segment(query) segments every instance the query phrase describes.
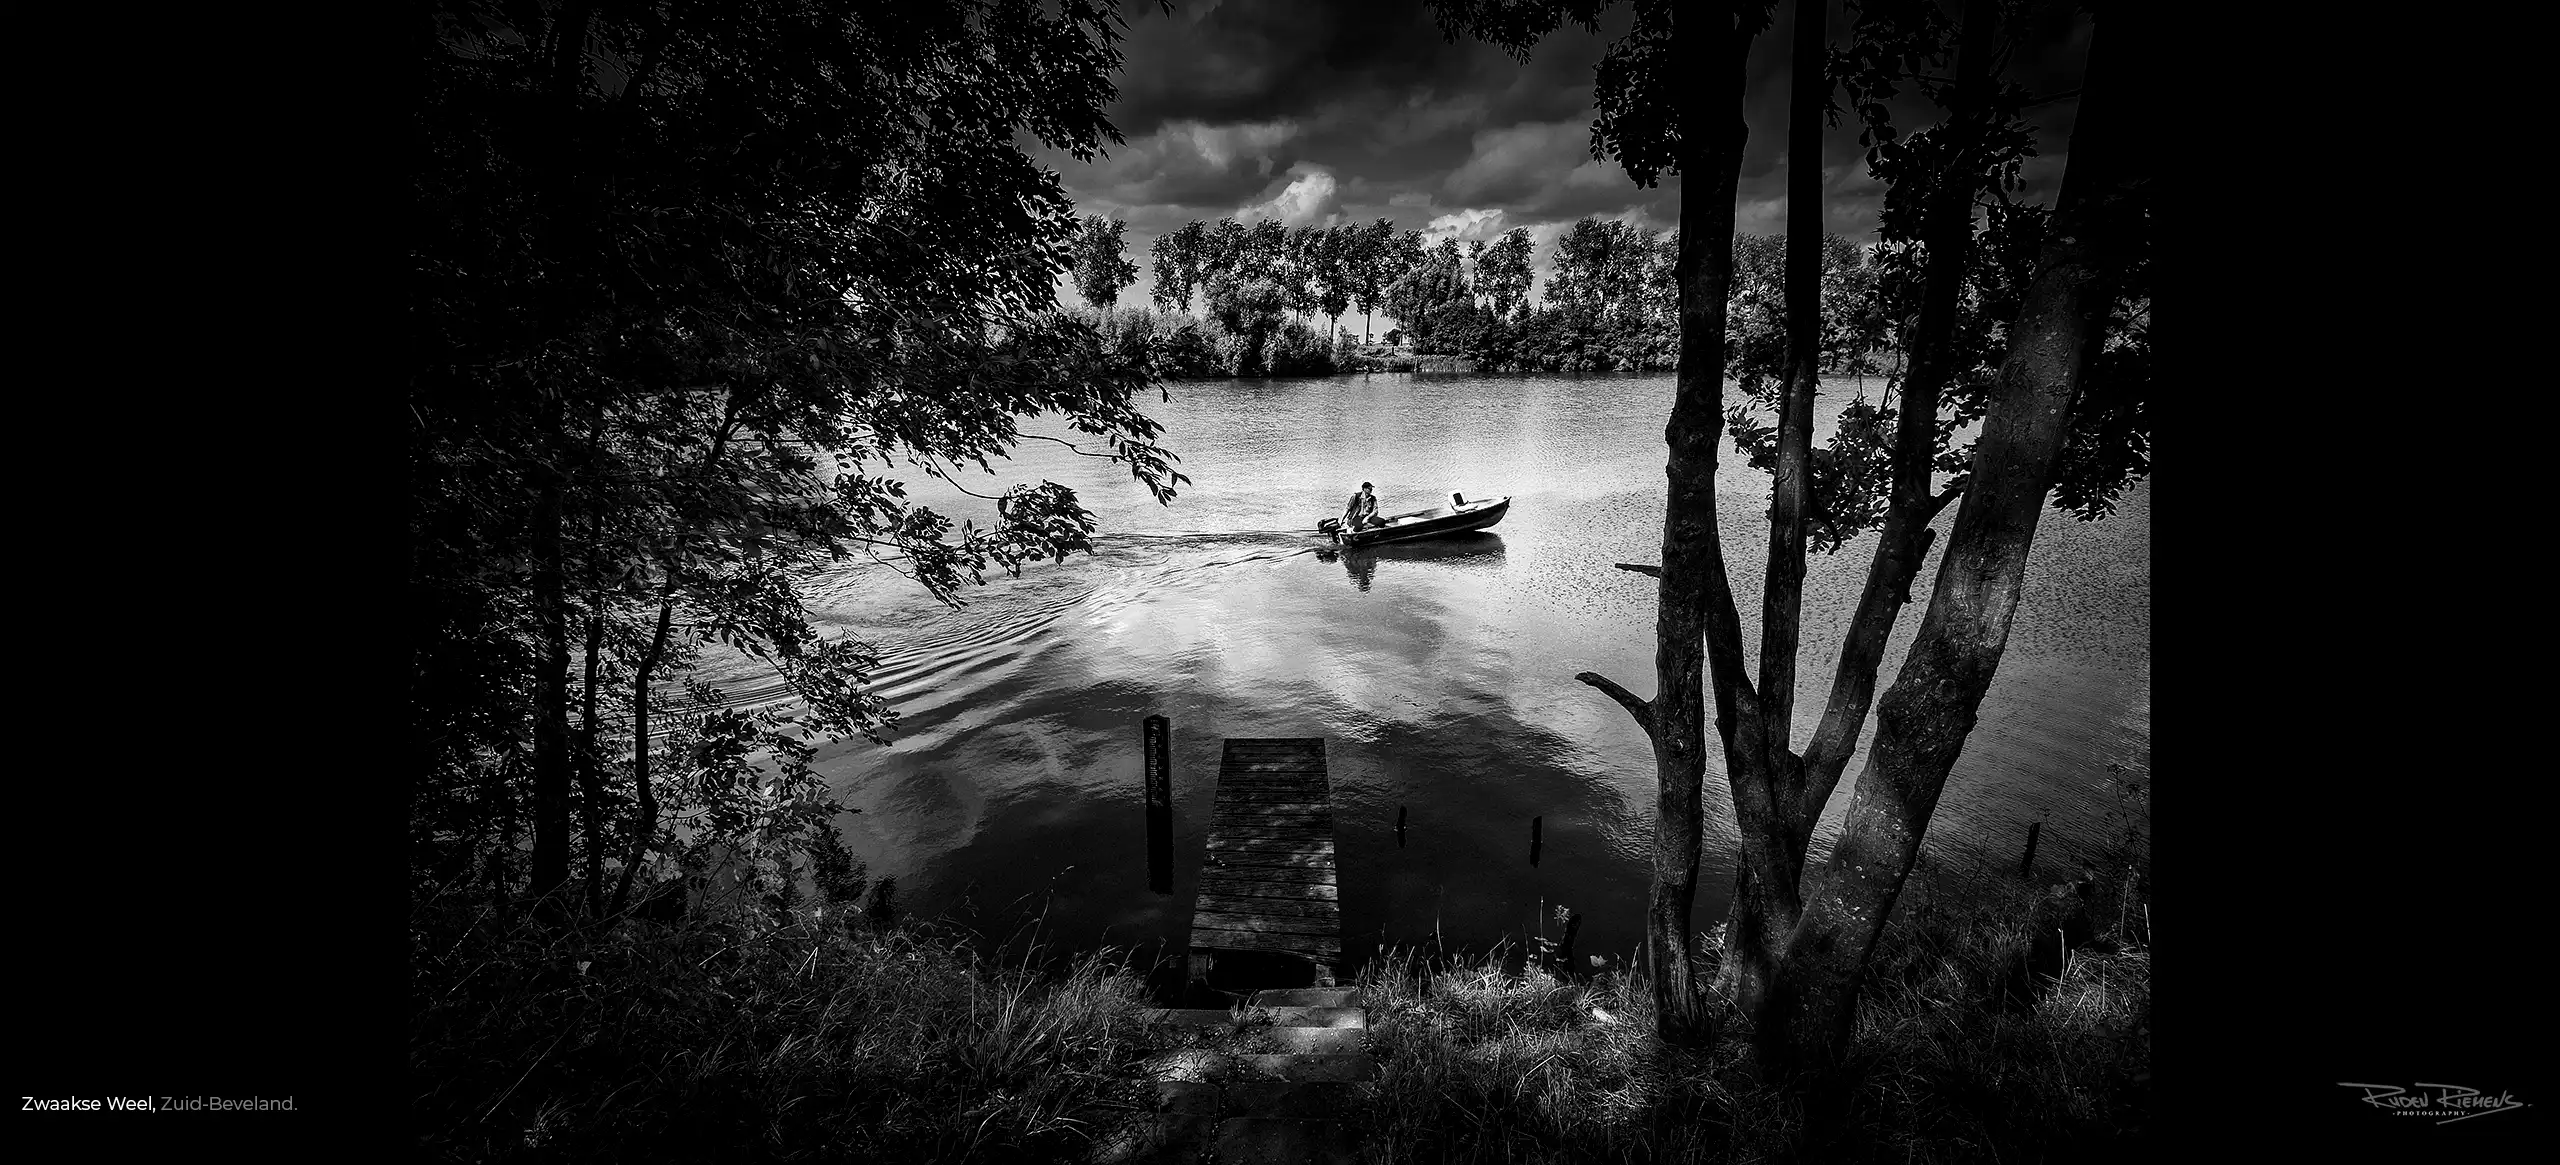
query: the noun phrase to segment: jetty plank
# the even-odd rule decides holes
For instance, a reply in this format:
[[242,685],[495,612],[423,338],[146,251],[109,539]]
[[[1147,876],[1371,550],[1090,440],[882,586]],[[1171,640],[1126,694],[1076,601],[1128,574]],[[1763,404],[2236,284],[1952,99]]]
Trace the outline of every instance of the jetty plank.
[[1323,872],[1330,877],[1334,869],[1333,855],[1329,853],[1282,853],[1233,850],[1210,854],[1209,867],[1223,870],[1260,869],[1274,867],[1286,867]]
[[1246,931],[1230,931],[1194,927],[1191,946],[1194,951],[1240,951],[1290,954],[1331,963],[1339,958],[1342,946],[1336,937],[1295,934],[1275,934]]
[[1342,951],[1329,776],[1322,738],[1226,739],[1201,874],[1193,905],[1190,946],[1197,954],[1224,950],[1294,954],[1317,962],[1327,981]]
[[1334,920],[1293,916],[1231,914],[1199,908],[1194,914],[1193,923],[1194,930],[1245,931],[1269,934],[1289,934],[1319,937],[1339,933],[1338,915]]
[[1309,834],[1319,830],[1330,831],[1331,820],[1322,818],[1278,819],[1255,816],[1229,818],[1233,824],[1223,836],[1231,838],[1282,838],[1300,840],[1311,840]]
[[1321,901],[1339,911],[1339,893],[1332,883],[1296,883],[1292,881],[1226,881],[1225,877],[1216,881],[1205,881],[1201,881],[1201,902],[1216,898],[1220,901]]
[[1255,864],[1258,855],[1299,855],[1331,861],[1332,853],[1330,842],[1276,834],[1274,830],[1257,833],[1240,832],[1221,837],[1219,845],[1210,851],[1220,865]]
[[1331,814],[1312,811],[1303,804],[1286,807],[1288,811],[1272,812],[1270,807],[1229,804],[1212,806],[1213,832],[1215,823],[1222,820],[1243,823],[1272,817],[1313,819],[1299,823],[1304,828],[1330,836]]
[[1204,891],[1195,905],[1195,911],[1223,914],[1264,915],[1278,917],[1331,920],[1339,918],[1339,902],[1331,899],[1254,897],[1215,894]]
[[1204,881],[1227,880],[1250,880],[1261,885],[1306,884],[1330,886],[1336,884],[1335,871],[1329,867],[1300,867],[1286,864],[1254,867],[1248,867],[1239,862],[1222,862],[1215,865],[1203,866],[1202,877]]

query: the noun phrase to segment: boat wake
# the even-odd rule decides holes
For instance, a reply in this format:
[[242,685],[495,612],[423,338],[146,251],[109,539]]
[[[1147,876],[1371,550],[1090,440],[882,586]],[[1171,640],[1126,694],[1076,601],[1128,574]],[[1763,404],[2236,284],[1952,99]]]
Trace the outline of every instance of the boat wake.
[[[1066,562],[1028,566],[1019,578],[991,575],[986,588],[965,590],[961,607],[917,606],[915,594],[902,597],[903,634],[870,633],[881,660],[869,677],[869,690],[891,702],[910,725],[937,709],[971,706],[995,713],[1009,685],[1030,661],[1064,644],[1063,627],[1101,626],[1114,622],[1125,608],[1155,596],[1216,586],[1223,572],[1252,567],[1279,568],[1327,549],[1305,532],[1242,531],[1183,533],[1117,533],[1097,537],[1092,556],[1071,555]],[[707,652],[697,676],[717,689],[721,709],[768,708],[788,715],[802,701],[766,662],[723,649]],[[680,686],[659,691],[671,707],[686,701]],[[853,627],[839,627],[839,634],[857,634]]]

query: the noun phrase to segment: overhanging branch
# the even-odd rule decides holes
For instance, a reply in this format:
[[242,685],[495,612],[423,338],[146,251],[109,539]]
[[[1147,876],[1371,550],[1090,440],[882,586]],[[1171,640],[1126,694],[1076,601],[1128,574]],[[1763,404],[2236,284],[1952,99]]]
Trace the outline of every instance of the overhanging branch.
[[1018,435],[1025,440],[1038,440],[1051,442],[1064,446],[1077,455],[1091,458],[1115,461],[1127,460],[1122,455],[1088,452],[1071,442],[1055,437],[1038,434],[1023,433]]
[[1620,704],[1639,724],[1650,737],[1656,731],[1653,711],[1649,702],[1635,695],[1616,683],[1594,672],[1584,672],[1576,674],[1575,679],[1599,690]]

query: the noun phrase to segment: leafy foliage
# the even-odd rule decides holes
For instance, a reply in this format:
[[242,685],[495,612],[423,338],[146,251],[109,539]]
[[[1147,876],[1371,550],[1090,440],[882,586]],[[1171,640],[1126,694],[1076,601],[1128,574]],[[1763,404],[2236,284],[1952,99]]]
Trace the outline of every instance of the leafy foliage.
[[[1591,154],[1595,159],[1616,160],[1639,187],[1652,187],[1663,174],[1679,174],[1685,136],[1709,132],[1708,127],[1684,125],[1688,74],[1698,63],[1675,50],[1674,25],[1678,17],[1729,27],[1742,42],[1768,27],[1772,5],[1762,0],[1713,5],[1676,3],[1671,0],[1633,0],[1631,27],[1608,47],[1595,72]],[[1569,21],[1587,32],[1599,32],[1601,13],[1615,5],[1604,0],[1433,0],[1435,16],[1442,29],[1453,36],[1471,35],[1526,61],[1528,48]]]
[[[423,52],[411,262],[409,633],[415,861],[432,878],[471,872],[514,886],[523,836],[558,841],[567,824],[545,815],[541,773],[574,761],[590,880],[601,864],[723,851],[754,865],[822,833],[836,811],[809,765],[818,742],[891,730],[895,713],[865,685],[877,654],[815,622],[802,591],[814,574],[868,562],[901,572],[947,602],[987,576],[1088,548],[1094,520],[1065,486],[1024,482],[996,494],[994,521],[950,517],[907,498],[912,474],[958,479],[1053,425],[1121,463],[1161,500],[1185,480],[1139,405],[1150,363],[1055,309],[1054,286],[1087,236],[1053,174],[1028,157],[1017,138],[1085,157],[1119,137],[1106,118],[1120,22],[1096,3],[958,0],[885,9],[820,0],[544,8],[452,0],[433,7]],[[712,649],[763,661],[797,712],[697,686],[666,695]],[[575,723],[566,751],[544,724]]]
[[1528,230],[1520,228],[1508,232],[1492,244],[1477,243],[1472,252],[1476,290],[1489,300],[1489,306],[1494,316],[1506,318],[1527,307],[1529,295],[1534,280],[1532,264],[1534,249]]
[[[1920,312],[1927,265],[1923,210],[1946,183],[1962,183],[1976,219],[1948,349],[1950,373],[1939,393],[1933,472],[1960,476],[1971,462],[1972,446],[1956,437],[1987,413],[1989,392],[2042,245],[2050,208],[2012,202],[2024,161],[2034,155],[2026,90],[1995,77],[1981,100],[1963,103],[1946,68],[1954,56],[1956,27],[1936,5],[1922,0],[1870,0],[1855,6],[1860,16],[1849,47],[1831,52],[1827,70],[1859,118],[1871,174],[1887,184],[1877,247],[1863,263],[1826,239],[1822,279],[1822,350],[1826,368],[1889,374],[1881,403],[1852,402],[1827,448],[1815,452],[1813,546],[1828,553],[1883,521],[1897,414],[1891,403]],[[2055,498],[2056,506],[2086,520],[2106,515],[2123,489],[2148,472],[2148,265],[2137,261],[2128,271],[2108,326],[2109,344],[2085,379]],[[1776,470],[1774,411],[1786,354],[1782,246],[1774,239],[1737,246],[1736,291],[1729,316],[1728,363],[1748,399],[1727,409],[1728,430],[1755,469]],[[1906,134],[1894,125],[1885,102],[1908,86],[1952,114],[1942,123]]]
[[1096,215],[1085,217],[1076,244],[1074,261],[1070,276],[1079,293],[1091,307],[1101,309],[1113,306],[1121,289],[1134,282],[1137,274],[1135,264],[1124,258],[1126,222]]

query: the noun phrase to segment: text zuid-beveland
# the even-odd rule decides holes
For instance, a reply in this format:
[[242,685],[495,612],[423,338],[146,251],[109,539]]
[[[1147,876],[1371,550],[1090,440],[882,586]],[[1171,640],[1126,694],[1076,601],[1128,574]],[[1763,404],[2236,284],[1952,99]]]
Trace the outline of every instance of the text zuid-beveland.
[[70,1097],[54,1098],[22,1096],[22,1111],[94,1112],[105,1111],[158,1113],[212,1111],[294,1111],[294,1097],[276,1098],[253,1097],[241,1098],[197,1096],[123,1097],[88,1098]]

